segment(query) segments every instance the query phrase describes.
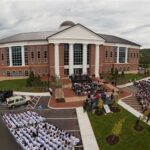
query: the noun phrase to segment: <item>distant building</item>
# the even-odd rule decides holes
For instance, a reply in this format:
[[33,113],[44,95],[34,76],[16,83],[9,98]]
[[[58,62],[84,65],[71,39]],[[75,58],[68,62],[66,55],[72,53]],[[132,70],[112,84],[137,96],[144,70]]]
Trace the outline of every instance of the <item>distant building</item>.
[[6,38],[0,40],[0,76],[28,76],[30,71],[33,71],[35,75],[47,76],[47,74],[52,75],[57,75],[61,77],[67,76],[73,74],[87,74],[94,75],[98,77],[100,73],[104,72],[108,72],[113,68],[117,68],[120,72],[121,70],[128,71],[133,71],[138,69],[139,61],[139,53],[140,45],[130,41],[111,35],[100,34],[96,33],[84,26],[80,24],[75,24],[70,21],[65,21],[59,26],[59,30],[54,32],[40,32],[22,33],[10,36]]

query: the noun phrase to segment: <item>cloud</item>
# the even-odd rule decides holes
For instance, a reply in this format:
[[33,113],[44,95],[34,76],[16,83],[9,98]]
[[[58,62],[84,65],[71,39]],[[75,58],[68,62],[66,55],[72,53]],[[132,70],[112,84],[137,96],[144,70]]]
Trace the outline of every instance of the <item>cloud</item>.
[[91,29],[96,32],[116,35],[136,42],[143,45],[143,47],[150,47],[150,41],[148,37],[150,37],[150,26],[149,22],[150,16],[150,1],[148,0],[98,0],[52,0],[0,0],[0,7],[1,5],[0,14],[0,38],[10,35],[22,32],[39,31],[45,31],[58,30],[59,25],[66,20],[71,20],[76,23],[80,23]]

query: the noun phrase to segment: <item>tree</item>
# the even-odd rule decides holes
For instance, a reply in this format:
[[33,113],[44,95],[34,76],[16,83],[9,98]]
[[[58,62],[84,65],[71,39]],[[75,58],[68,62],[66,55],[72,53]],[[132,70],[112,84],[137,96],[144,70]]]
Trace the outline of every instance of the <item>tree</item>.
[[120,120],[116,123],[115,124],[112,130],[113,135],[118,136],[122,133],[122,128],[124,121],[125,123],[125,118],[124,118]]

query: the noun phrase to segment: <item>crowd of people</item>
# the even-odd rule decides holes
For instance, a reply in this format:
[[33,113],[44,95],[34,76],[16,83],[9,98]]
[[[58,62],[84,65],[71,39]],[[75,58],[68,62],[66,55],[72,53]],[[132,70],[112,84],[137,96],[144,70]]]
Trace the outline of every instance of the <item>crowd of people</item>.
[[[87,93],[87,97],[84,104],[84,109],[88,109],[90,110],[95,109],[99,107],[103,107],[104,104],[105,105],[111,106],[115,101],[114,90],[112,92],[108,92],[108,90],[102,87],[102,86],[95,83],[91,83],[87,85],[90,86],[86,89],[88,89]],[[86,86],[83,88],[84,89]],[[101,104],[102,106],[100,106]]]
[[[25,111],[27,112],[17,113],[7,113],[3,115],[3,119],[5,122],[8,128],[17,141],[21,146],[24,150],[72,150],[73,148],[80,140],[69,133],[53,125],[46,122],[46,119],[38,115],[36,112],[32,111]],[[29,120],[29,121],[26,120],[30,119]]]
[[143,112],[149,109],[150,109],[150,79],[148,80],[143,80],[138,82],[134,82],[134,85],[138,90],[136,94],[136,97],[140,104],[142,108]]
[[17,128],[27,126],[42,122],[43,121],[46,119],[40,116],[35,112],[31,111],[25,111],[27,112],[17,113],[7,113],[3,115],[3,118],[8,128],[14,128],[12,129]]

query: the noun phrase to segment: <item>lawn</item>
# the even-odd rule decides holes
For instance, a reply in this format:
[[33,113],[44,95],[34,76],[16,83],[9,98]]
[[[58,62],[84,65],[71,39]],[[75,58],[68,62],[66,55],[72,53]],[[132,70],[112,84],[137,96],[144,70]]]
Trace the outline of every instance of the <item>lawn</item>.
[[28,79],[15,79],[17,80],[12,80],[0,81],[0,90],[8,90],[19,91],[34,92],[43,92],[47,91],[47,86],[45,87],[26,87],[26,80]]
[[[144,126],[144,130],[140,132],[138,132],[133,129],[136,119],[133,115],[122,108],[120,106],[121,111],[118,113],[113,113],[101,116],[97,116],[95,115],[90,112],[88,112],[88,115],[94,131],[100,150],[149,150],[150,148],[150,127],[144,123],[141,124]],[[113,146],[111,146],[108,144],[107,144],[106,140],[105,140],[107,136],[111,134],[112,128],[113,128],[115,123],[120,119],[123,119],[121,118],[125,118],[125,123],[123,124],[122,133],[120,136],[120,140],[119,143]]]

